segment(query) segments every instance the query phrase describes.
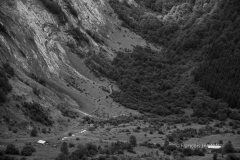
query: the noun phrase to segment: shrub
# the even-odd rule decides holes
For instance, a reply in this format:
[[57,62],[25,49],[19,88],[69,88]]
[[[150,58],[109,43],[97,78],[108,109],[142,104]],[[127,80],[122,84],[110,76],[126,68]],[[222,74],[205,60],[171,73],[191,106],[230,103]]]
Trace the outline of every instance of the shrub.
[[75,157],[76,156],[80,159],[81,159],[86,155],[86,151],[87,151],[86,147],[82,145],[78,145],[77,150],[76,150],[72,153]]
[[131,135],[129,139],[129,143],[133,145],[134,147],[137,146],[137,140],[135,136],[133,135]]
[[27,145],[28,146],[24,146],[23,150],[21,151],[21,155],[26,156],[31,156],[33,152],[36,152],[36,150],[33,146]]
[[61,152],[55,160],[67,160],[68,158],[68,156],[66,154],[62,153]]
[[79,117],[79,113],[75,111],[69,109],[69,108],[62,105],[58,105],[58,107],[57,108],[61,111],[63,116],[71,118],[75,118]]
[[219,129],[218,128],[215,132],[215,134],[220,134],[221,133]]
[[239,160],[238,156],[235,154],[229,154],[226,156],[226,160]]
[[85,31],[89,34],[87,35],[90,35],[95,42],[100,43],[104,43],[104,41],[97,35],[95,34],[97,33],[94,33],[89,30]]
[[201,156],[205,156],[204,152],[198,148],[195,148],[193,151],[193,155]]
[[46,134],[47,133],[47,129],[46,128],[42,128],[42,133]]
[[2,156],[6,153],[4,151],[0,150],[0,156]]
[[35,74],[31,74],[30,77],[34,80],[40,84],[44,86],[46,86],[46,81],[42,78],[37,77]]
[[216,151],[213,155],[213,160],[217,160],[217,154]]
[[71,148],[76,146],[75,145],[74,143],[69,143],[69,147]]
[[2,32],[6,34],[7,35],[9,35],[5,26],[0,23],[0,32]]
[[4,62],[3,67],[6,73],[12,77],[15,75],[14,70],[10,65],[9,63],[5,63]]
[[186,156],[192,156],[193,152],[194,151],[190,148],[184,148],[183,150],[183,154]]
[[3,102],[3,103],[7,101],[7,95],[0,87],[0,103]]
[[32,129],[30,133],[30,134],[32,137],[36,137],[37,135],[37,130],[36,129]]
[[33,93],[37,96],[39,96],[40,92],[40,90],[35,87],[33,87]]
[[15,127],[13,130],[13,133],[17,133],[18,131],[17,127],[16,129]]
[[14,144],[9,144],[7,147],[5,152],[6,154],[19,155],[19,151],[15,146]]
[[164,149],[164,154],[169,155],[171,154],[171,151],[167,149]]
[[106,160],[106,157],[101,155],[100,155],[98,159],[99,160]]
[[91,143],[87,143],[86,145],[87,151],[88,156],[92,156],[97,154],[98,152],[97,146],[96,145]]
[[7,93],[11,91],[12,90],[12,86],[10,84],[8,80],[8,78],[5,73],[5,71],[0,68],[0,103],[3,103],[7,101]]
[[68,136],[72,136],[72,134],[74,133],[70,132],[69,131]]
[[224,147],[225,153],[233,153],[234,151],[234,149],[232,143],[230,141],[226,144],[225,145]]
[[77,42],[80,44],[82,43],[80,42],[87,42],[85,43],[89,44],[89,41],[85,34],[80,31],[79,28],[75,28],[75,29],[68,30],[67,33],[73,36],[73,37],[76,41]]
[[61,153],[66,154],[64,155],[68,155],[69,154],[68,150],[68,146],[66,142],[63,142],[61,148]]
[[219,144],[223,144],[223,140],[219,140]]
[[12,157],[4,155],[3,157],[0,157],[1,160],[15,160],[14,157]]
[[22,108],[25,115],[30,117],[33,120],[41,123],[48,126],[52,125],[53,122],[52,121],[50,118],[49,113],[45,110],[44,109],[40,104],[36,103],[26,103],[26,102],[22,104]]

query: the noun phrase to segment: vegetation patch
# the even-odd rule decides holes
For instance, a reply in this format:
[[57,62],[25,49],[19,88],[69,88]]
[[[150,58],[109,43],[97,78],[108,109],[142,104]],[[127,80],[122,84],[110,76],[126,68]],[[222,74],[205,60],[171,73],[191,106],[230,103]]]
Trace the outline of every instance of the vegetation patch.
[[34,121],[39,122],[47,126],[49,126],[53,124],[53,122],[50,117],[49,114],[40,104],[36,103],[28,103],[26,102],[22,104],[22,109],[25,115],[32,119]]
[[9,35],[6,28],[5,27],[5,26],[0,23],[0,32],[2,32],[7,35]]
[[7,63],[5,63],[4,65],[3,63],[3,68],[0,68],[0,103],[3,103],[7,101],[7,95],[12,89],[12,87],[10,83],[9,82],[8,77],[12,77],[14,75],[14,71],[12,67]]
[[38,77],[34,74],[31,74],[30,77],[34,80],[40,84],[44,86],[46,86],[46,81],[42,78]]
[[98,43],[103,44],[104,42],[97,34],[92,32],[93,31],[88,30],[86,31],[88,34],[89,35],[93,38],[94,41]]
[[63,116],[71,118],[75,118],[79,117],[79,113],[70,109],[67,107],[63,105],[58,105],[58,109],[61,111]]
[[67,18],[65,14],[62,10],[60,6],[59,7],[58,3],[53,0],[40,0],[46,9],[51,13],[57,16],[61,24],[65,24],[67,22]]
[[64,2],[67,8],[72,15],[76,18],[78,18],[78,13],[77,12],[72,5],[70,1],[66,0],[64,0]]
[[85,54],[81,51],[79,50],[75,44],[68,42],[67,45],[69,47],[70,51],[77,55],[81,58],[85,58]]
[[89,41],[85,34],[81,32],[79,28],[73,28],[75,29],[71,29],[67,31],[68,34],[72,36],[73,36],[73,37],[76,41],[77,43],[82,45],[82,42],[84,42],[88,44],[89,44]]

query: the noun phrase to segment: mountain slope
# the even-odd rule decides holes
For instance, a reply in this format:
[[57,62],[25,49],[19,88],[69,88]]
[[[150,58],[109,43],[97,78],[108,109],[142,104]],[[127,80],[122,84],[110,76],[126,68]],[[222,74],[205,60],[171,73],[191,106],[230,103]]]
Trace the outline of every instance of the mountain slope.
[[[14,71],[14,75],[8,78],[11,85],[12,89],[8,94],[6,103],[1,103],[3,112],[1,116],[12,117],[16,122],[20,119],[19,123],[31,121],[28,116],[23,114],[24,107],[23,103],[36,104],[40,104],[44,111],[49,111],[51,119],[55,122],[67,112],[81,116],[87,115],[96,109],[96,100],[109,94],[102,88],[108,88],[109,82],[98,78],[88,69],[84,63],[84,59],[90,55],[102,53],[107,57],[111,58],[114,57],[111,46],[106,45],[110,35],[110,31],[114,28],[113,26],[117,27],[117,19],[111,16],[112,11],[108,4],[104,1],[79,1],[75,0],[69,1],[64,0],[52,1],[41,0],[21,1],[15,1],[1,0],[0,5],[0,65],[3,71],[3,64],[9,65]],[[63,111],[61,106],[65,106],[67,111]],[[108,102],[107,107],[112,106]],[[10,116],[17,112],[16,116]]]

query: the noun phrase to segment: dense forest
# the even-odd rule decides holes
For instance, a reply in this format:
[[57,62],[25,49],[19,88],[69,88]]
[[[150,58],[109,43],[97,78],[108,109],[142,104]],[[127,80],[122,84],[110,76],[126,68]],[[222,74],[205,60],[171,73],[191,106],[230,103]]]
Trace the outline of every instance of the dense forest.
[[[240,2],[236,0],[229,1],[223,1],[218,5],[218,9],[211,14],[203,18],[201,23],[196,24],[199,20],[201,15],[204,15],[207,9],[202,8],[192,14],[191,21],[186,21],[185,25],[177,23],[182,32],[175,34],[176,39],[172,39],[168,46],[168,51],[173,53],[171,55],[173,59],[176,57],[183,56],[187,54],[196,61],[200,61],[204,58],[204,63],[200,65],[199,69],[195,73],[195,80],[200,82],[200,85],[210,92],[212,97],[216,99],[221,98],[228,102],[229,106],[233,108],[240,108],[240,80],[239,82],[240,74],[240,62],[239,64],[240,56],[240,26],[239,28],[240,20],[240,16],[239,12]],[[182,7],[184,3],[184,11],[188,10],[188,7],[192,8],[197,5],[195,1],[181,0],[183,1],[173,1],[153,0],[143,1],[137,0],[143,5],[153,10],[164,14],[174,6],[181,4]],[[205,4],[211,1],[203,1]]]
[[[174,113],[178,114],[183,113],[179,107],[184,108],[185,101],[191,101],[192,97],[191,93],[186,93],[185,97],[181,97],[179,100],[179,95],[172,95],[170,90],[178,82],[180,77],[178,75],[182,74],[184,70],[183,68],[177,68],[173,65],[170,65],[168,61],[163,59],[161,55],[147,48],[136,47],[131,54],[119,52],[117,56],[111,63],[107,64],[97,56],[92,57],[87,63],[92,64],[91,68],[96,68],[103,74],[117,82],[122,92],[115,92],[111,95],[116,101],[121,103],[129,108],[135,109],[139,109],[141,111],[156,113],[160,115],[168,115]],[[96,63],[101,65],[103,67],[96,66]]]
[[[125,1],[121,2],[112,0],[110,3],[112,7],[122,21],[122,25],[139,34],[146,39],[156,44],[164,46],[163,53],[155,52],[148,48],[137,47],[130,53],[118,53],[115,59],[111,62],[106,63],[103,56],[92,56],[86,60],[86,64],[97,72],[110,78],[116,81],[120,88],[121,92],[114,92],[111,96],[118,102],[129,108],[136,109],[141,111],[154,113],[160,115],[181,114],[185,113],[182,109],[190,107],[194,110],[192,116],[203,117],[211,117],[217,119],[224,120],[228,117],[235,119],[239,119],[239,112],[236,110],[231,110],[228,106],[239,109],[240,85],[240,65],[239,61],[240,55],[239,49],[240,45],[239,38],[240,38],[239,29],[240,18],[239,10],[240,4],[239,0],[221,1],[217,6],[213,13],[213,1],[176,0],[167,1],[161,0],[136,0],[139,6],[130,5]],[[191,69],[190,76],[195,77],[192,80],[184,75]],[[201,87],[207,90],[210,94],[201,89]]]

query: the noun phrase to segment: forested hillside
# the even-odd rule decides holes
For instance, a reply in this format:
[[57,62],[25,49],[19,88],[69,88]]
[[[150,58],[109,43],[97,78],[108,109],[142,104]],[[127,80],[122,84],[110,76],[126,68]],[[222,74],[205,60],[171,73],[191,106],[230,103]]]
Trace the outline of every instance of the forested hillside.
[[[121,2],[112,0],[110,3],[112,7],[122,21],[122,25],[139,34],[151,42],[163,46],[164,52],[160,53],[152,51],[148,48],[136,47],[134,51],[130,53],[118,53],[116,58],[111,62],[107,63],[103,63],[104,60],[99,57],[93,57],[87,61],[88,65],[108,77],[116,81],[122,92],[114,92],[111,96],[117,101],[129,108],[155,113],[160,115],[179,114],[184,113],[183,108],[192,108],[193,112],[192,116],[204,117],[205,116],[223,120],[229,117],[235,119],[239,119],[239,114],[236,110],[231,111],[228,107],[239,108],[239,91],[240,93],[239,78],[240,72],[239,59],[240,55],[239,50],[239,12],[240,2],[236,0],[228,1],[200,1],[176,0],[166,1],[162,0],[136,1],[139,6],[130,5],[125,1]],[[205,92],[201,87],[207,90],[209,93]]]

